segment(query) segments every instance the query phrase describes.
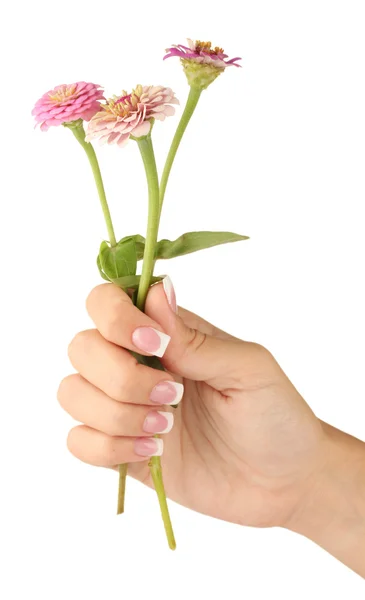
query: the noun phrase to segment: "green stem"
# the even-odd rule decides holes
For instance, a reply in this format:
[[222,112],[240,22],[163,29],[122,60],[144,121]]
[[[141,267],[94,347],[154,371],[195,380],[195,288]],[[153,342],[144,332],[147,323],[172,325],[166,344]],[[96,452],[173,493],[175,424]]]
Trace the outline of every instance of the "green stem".
[[138,292],[136,306],[143,311],[154,268],[154,258],[157,241],[159,222],[159,187],[158,176],[151,136],[140,138],[136,138],[145,168],[147,180],[149,200],[148,213],[148,220],[145,247],[141,277]]
[[160,189],[160,214],[162,207],[166,190],[166,188],[173,163],[178,149],[183,136],[200,98],[202,91],[200,88],[191,87],[190,91],[184,111],[182,115],[174,137],[167,157],[163,173],[161,178]]
[[168,508],[164,486],[163,482],[161,462],[160,457],[156,456],[150,459],[149,463],[150,471],[154,486],[156,492],[159,500],[160,508],[167,538],[170,549],[175,551],[176,547],[176,543],[173,530]]
[[102,209],[106,225],[111,246],[113,247],[117,244],[113,226],[111,216],[106,197],[105,191],[98,161],[93,147],[91,143],[85,141],[85,132],[82,121],[80,123],[76,121],[77,125],[71,123],[71,124],[66,125],[72,132],[85,151],[91,166],[95,181]]
[[[63,124],[71,130],[77,140],[85,151],[92,169],[102,209],[108,233],[110,243],[112,247],[116,247],[117,243],[115,235],[110,212],[106,196],[101,173],[97,158],[93,147],[91,143],[85,141],[85,132],[82,120],[73,122]],[[119,477],[118,500],[117,515],[122,514],[124,510],[125,492],[126,488],[127,464],[119,465]]]
[[[148,187],[149,202],[147,231],[141,278],[138,290],[136,305],[143,312],[147,295],[153,274],[154,264],[154,259],[158,233],[160,212],[159,201],[159,183],[157,170],[151,135],[141,138],[136,138],[145,168]],[[176,545],[167,503],[163,481],[160,457],[152,457],[149,463],[151,475],[158,498],[162,517],[169,546],[171,549],[175,549]]]

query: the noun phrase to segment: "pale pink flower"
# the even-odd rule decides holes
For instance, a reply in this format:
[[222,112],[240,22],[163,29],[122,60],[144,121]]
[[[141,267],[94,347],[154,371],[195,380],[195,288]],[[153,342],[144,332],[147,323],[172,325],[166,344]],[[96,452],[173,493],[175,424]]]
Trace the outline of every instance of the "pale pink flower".
[[175,110],[172,104],[180,104],[171,89],[160,86],[143,86],[139,85],[129,94],[123,90],[121,97],[114,97],[101,106],[101,110],[95,114],[88,124],[85,141],[99,139],[101,144],[106,143],[121,146],[125,145],[131,136],[136,138],[148,135],[151,129],[153,118],[162,121],[168,116],[174,115]]
[[164,56],[164,60],[170,57],[177,56],[183,59],[187,59],[195,62],[196,63],[212,65],[220,69],[224,69],[229,66],[241,67],[235,62],[242,59],[237,57],[229,60],[225,60],[229,57],[222,48],[216,47],[213,48],[211,42],[194,41],[188,38],[188,47],[183,45],[175,45],[165,50],[168,54]]
[[32,113],[34,115],[37,125],[40,124],[41,131],[47,131],[50,126],[58,126],[66,122],[74,121],[81,119],[89,121],[94,114],[100,109],[100,100],[104,99],[103,91],[99,85],[91,83],[82,82],[78,82],[73,84],[65,84],[57,86],[52,90],[44,94],[36,103]]

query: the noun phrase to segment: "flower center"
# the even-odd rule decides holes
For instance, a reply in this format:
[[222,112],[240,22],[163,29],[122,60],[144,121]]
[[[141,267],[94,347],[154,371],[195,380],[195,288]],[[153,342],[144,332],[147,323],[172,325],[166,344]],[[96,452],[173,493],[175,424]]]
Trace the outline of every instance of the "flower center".
[[69,85],[62,85],[55,93],[51,94],[49,94],[50,99],[54,102],[61,102],[72,96],[75,93],[77,86],[76,84],[73,84]]
[[119,97],[115,97],[109,100],[107,104],[104,108],[108,111],[117,116],[122,117],[126,117],[133,111],[135,111],[140,101],[140,97],[142,93],[142,86],[138,85],[129,95],[125,90],[122,91],[122,95]]
[[209,42],[196,41],[195,45],[195,49],[198,53],[202,52],[202,51],[211,55],[216,55],[225,53],[223,52],[225,51],[221,48],[216,46],[217,47],[212,48],[212,44],[213,43]]

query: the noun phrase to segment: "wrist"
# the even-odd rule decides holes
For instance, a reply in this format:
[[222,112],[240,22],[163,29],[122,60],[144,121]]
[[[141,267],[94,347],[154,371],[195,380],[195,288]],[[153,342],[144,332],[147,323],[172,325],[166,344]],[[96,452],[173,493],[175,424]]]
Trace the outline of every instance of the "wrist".
[[286,525],[288,529],[301,534],[318,544],[356,572],[365,578],[365,444],[359,440],[324,423],[323,422],[324,440],[318,458],[318,470],[309,485],[307,493],[303,495],[299,506]]

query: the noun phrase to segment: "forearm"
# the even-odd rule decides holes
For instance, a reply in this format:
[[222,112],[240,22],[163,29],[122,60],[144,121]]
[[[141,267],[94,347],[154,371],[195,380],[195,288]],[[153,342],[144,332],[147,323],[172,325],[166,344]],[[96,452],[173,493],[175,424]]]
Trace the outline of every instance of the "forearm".
[[365,579],[365,443],[326,424],[323,424],[326,440],[324,445],[323,466],[311,485],[310,490],[288,525],[288,529],[303,535],[322,547]]

